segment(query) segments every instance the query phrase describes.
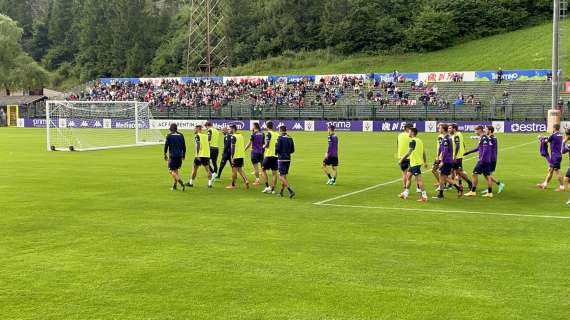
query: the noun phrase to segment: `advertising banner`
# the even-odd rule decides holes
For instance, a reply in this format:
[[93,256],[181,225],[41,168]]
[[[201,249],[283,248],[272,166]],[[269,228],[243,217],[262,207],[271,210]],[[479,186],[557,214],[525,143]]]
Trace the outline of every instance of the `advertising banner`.
[[[393,82],[397,81],[394,78],[393,73],[374,73],[370,75],[370,78],[375,80],[376,81]],[[419,79],[419,74],[417,73],[401,73],[398,75],[402,75],[405,79],[405,81],[415,81]]]
[[471,81],[475,81],[475,71],[454,71],[452,72],[425,72],[419,73],[418,80],[425,83],[438,82],[453,82],[457,75],[465,82]]
[[423,132],[426,130],[425,123],[424,121],[374,121],[374,127],[373,131],[378,132],[398,132],[403,131],[404,125],[407,123],[412,123],[414,127],[418,129],[418,131]]
[[182,77],[180,78],[183,83],[196,83],[202,81],[208,81],[221,82],[223,81],[223,77]]
[[[550,70],[503,70],[503,75],[502,79],[506,81],[521,81],[540,80],[545,81]],[[475,81],[497,81],[497,71],[476,71],[475,74]]]
[[109,86],[110,85],[118,83],[125,83],[138,84],[142,81],[141,80],[140,78],[101,78],[100,81],[102,83]]
[[145,83],[150,83],[154,85],[154,86],[158,86],[162,84],[164,82],[169,82],[173,81],[182,82],[181,78],[179,77],[164,77],[162,78],[140,78],[140,82]]
[[235,76],[233,77],[223,77],[223,82],[226,83],[230,81],[237,82],[235,83],[255,82],[267,81],[269,77],[267,76]]
[[368,79],[368,75],[366,74],[333,74],[331,75],[316,75],[315,78],[315,82],[320,82],[322,78],[326,81],[330,81],[333,77],[337,77],[341,80],[344,78],[354,78],[366,80]]
[[268,80],[274,82],[279,82],[294,83],[303,81],[307,80],[308,81],[315,81],[316,76],[314,75],[291,75],[289,76],[270,76],[269,75]]

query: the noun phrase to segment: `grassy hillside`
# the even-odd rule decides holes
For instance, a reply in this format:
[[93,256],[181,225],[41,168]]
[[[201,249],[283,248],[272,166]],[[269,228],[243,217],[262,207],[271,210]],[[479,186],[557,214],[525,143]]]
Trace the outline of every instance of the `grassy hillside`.
[[[506,69],[530,69],[549,68],[551,64],[552,29],[551,24],[546,24],[517,31],[466,42],[444,50],[421,54],[375,55],[358,55],[346,57],[339,56],[324,50],[309,52],[291,53],[281,56],[253,62],[232,69],[228,72],[233,75],[300,74],[362,73],[375,72],[387,72],[395,69],[404,72],[427,71],[493,70],[499,67]],[[564,57],[568,57],[567,36],[563,40],[563,47]],[[563,70],[569,70],[570,65],[567,58],[562,60]],[[568,30],[568,20],[564,25],[564,29]]]

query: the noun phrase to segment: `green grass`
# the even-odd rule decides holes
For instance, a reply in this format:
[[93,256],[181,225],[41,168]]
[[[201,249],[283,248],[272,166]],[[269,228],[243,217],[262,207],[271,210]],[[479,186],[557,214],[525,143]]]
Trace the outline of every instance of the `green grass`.
[[[309,52],[288,53],[282,56],[256,61],[230,69],[229,73],[233,75],[292,75],[315,74],[390,72],[396,70],[403,72],[495,70],[500,67],[504,69],[551,69],[552,25],[548,23],[534,27],[462,43],[443,50],[421,54],[417,53],[386,55],[368,55],[340,56],[325,50]],[[569,64],[568,53],[570,48],[567,44],[568,39],[565,35],[569,24],[565,22],[562,43],[563,58],[561,66],[563,70],[569,70]]]
[[[312,203],[392,180],[400,175],[394,159],[395,134],[340,133],[341,163],[338,186],[328,187],[319,167],[326,144],[326,133],[293,133],[297,148],[290,179],[299,196],[293,200],[262,194],[259,189],[226,191],[227,171],[213,189],[207,189],[202,171],[194,188],[183,193],[169,191],[170,182],[159,146],[80,153],[46,153],[44,130],[29,129],[0,129],[0,318],[7,319],[569,319],[570,220],[541,218],[545,215],[570,217],[570,210],[564,204],[569,195],[535,189],[534,184],[542,180],[546,163],[538,155],[535,135],[499,135],[501,146],[517,148],[501,151],[498,176],[506,182],[507,190],[493,199],[456,199],[451,191],[445,201],[422,204],[397,199],[401,184],[394,183],[328,203],[391,208],[387,209],[316,206]],[[455,212],[460,210],[497,213],[530,214],[538,217],[487,215]],[[434,149],[434,135],[422,135],[429,151]],[[191,167],[188,160],[182,170],[186,178]],[[467,160],[465,166],[470,171],[475,163]],[[434,178],[426,175],[429,186]],[[402,207],[419,211],[401,211]]]

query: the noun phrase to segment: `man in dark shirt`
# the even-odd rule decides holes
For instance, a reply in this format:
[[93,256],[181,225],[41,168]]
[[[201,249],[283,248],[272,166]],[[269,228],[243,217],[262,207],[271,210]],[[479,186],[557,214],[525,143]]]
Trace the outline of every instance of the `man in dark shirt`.
[[289,198],[293,198],[295,195],[295,193],[290,186],[287,177],[289,170],[291,162],[291,155],[295,152],[294,143],[293,139],[287,134],[287,130],[285,126],[280,126],[280,135],[276,143],[276,152],[278,159],[279,177],[282,183],[281,189],[279,195],[283,198],[283,192],[286,187],[289,193]]
[[[327,151],[324,158],[322,167],[325,174],[329,179],[327,183],[329,185],[335,185],[336,183],[338,162],[338,138],[335,133],[335,126],[331,124],[328,128],[328,146]],[[332,170],[332,175],[328,170],[327,166],[331,166]]]
[[223,141],[223,147],[222,156],[219,168],[217,174],[217,178],[219,179],[223,170],[227,163],[231,158],[231,145],[232,137],[229,131],[229,127],[224,127],[222,131],[224,136]]
[[185,140],[183,135],[177,131],[177,126],[174,122],[170,126],[170,133],[167,135],[164,147],[164,158],[168,163],[169,170],[174,182],[172,187],[172,191],[177,190],[177,184],[181,185],[183,191],[186,189],[182,180],[181,180],[178,172],[182,165],[182,163],[185,158],[186,151],[186,147]]

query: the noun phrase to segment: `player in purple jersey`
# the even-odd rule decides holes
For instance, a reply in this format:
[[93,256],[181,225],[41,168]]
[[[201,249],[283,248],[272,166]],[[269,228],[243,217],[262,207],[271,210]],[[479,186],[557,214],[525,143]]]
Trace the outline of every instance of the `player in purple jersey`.
[[250,140],[245,149],[246,152],[250,147],[252,148],[251,155],[251,161],[254,169],[255,181],[253,184],[255,186],[260,186],[260,172],[259,167],[263,160],[264,154],[264,150],[265,136],[260,127],[260,123],[256,122],[253,125],[252,133],[250,139]]
[[[553,127],[554,131],[549,137],[538,136],[541,144],[541,151],[547,160],[549,166],[545,181],[536,185],[541,189],[546,189],[555,172],[559,183],[559,187],[555,191],[564,191],[565,187],[564,188],[563,177],[560,171],[561,167],[563,146],[563,137],[560,131],[560,125],[556,123]],[[550,150],[550,155],[548,152],[548,146]]]
[[[486,134],[489,138],[490,142],[491,159],[490,166],[491,179],[493,183],[495,183],[498,187],[498,193],[502,193],[506,185],[496,178],[494,174],[496,170],[498,157],[498,140],[494,134],[494,130],[495,130],[493,126],[486,126]],[[480,193],[484,194],[488,192],[487,190],[484,190]]]
[[435,186],[439,188],[439,182],[440,178],[439,171],[440,159],[439,161],[440,153],[440,147],[443,137],[441,133],[441,127],[444,123],[440,123],[437,127],[438,136],[437,141],[437,149],[436,156],[433,163],[432,169],[432,173],[434,176],[436,181]]
[[[562,152],[565,153],[563,154],[568,153],[570,157],[570,129],[566,129],[566,136],[563,142],[563,147]],[[570,188],[570,163],[564,179],[564,183],[566,187],[566,189]],[[567,205],[570,205],[570,200],[568,200]]]
[[440,134],[442,138],[439,148],[439,179],[438,195],[432,198],[437,199],[443,199],[444,197],[443,193],[445,189],[446,183],[448,183],[455,187],[458,192],[458,197],[461,197],[463,194],[463,187],[458,185],[451,177],[453,166],[454,161],[453,156],[453,142],[451,137],[448,132],[449,130],[449,125],[445,124],[441,124],[440,129]]
[[[335,185],[337,177],[338,157],[338,138],[335,133],[335,126],[331,124],[328,127],[328,148],[324,158],[322,167],[325,175],[329,178],[327,185]],[[332,176],[328,169],[329,165],[332,169]]]
[[479,153],[479,159],[474,169],[472,179],[472,187],[470,191],[464,196],[473,197],[477,196],[476,190],[478,183],[478,176],[482,174],[486,179],[488,188],[487,193],[482,196],[492,198],[493,196],[492,187],[493,183],[491,179],[491,169],[492,151],[490,148],[490,141],[489,137],[485,134],[483,126],[477,126],[475,129],[476,134],[478,135],[480,140],[478,147],[472,150],[465,153],[467,155],[477,152]]

